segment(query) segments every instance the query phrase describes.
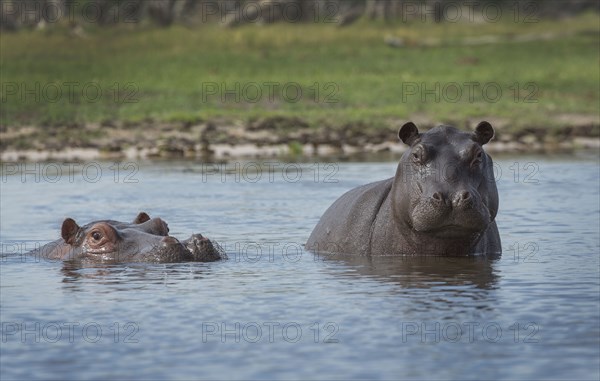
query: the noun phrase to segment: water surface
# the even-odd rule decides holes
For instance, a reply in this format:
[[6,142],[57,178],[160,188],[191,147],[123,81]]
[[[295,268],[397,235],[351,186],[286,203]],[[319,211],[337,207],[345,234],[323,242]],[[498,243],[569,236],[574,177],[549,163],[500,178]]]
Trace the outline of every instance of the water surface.
[[[70,172],[65,164],[27,164],[24,175],[5,165],[1,185],[1,237],[3,253],[0,269],[2,338],[0,368],[2,379],[406,379],[598,379],[600,363],[599,272],[599,168],[597,157],[577,159],[503,158],[496,160],[501,204],[497,220],[505,254],[498,260],[483,259],[322,257],[304,251],[302,246],[324,210],[347,189],[394,175],[395,162],[291,164],[281,163],[263,164],[262,171],[247,161],[218,168],[198,163],[101,163],[85,165],[85,172]],[[231,258],[219,263],[129,264],[81,268],[77,263],[46,262],[19,255],[36,244],[58,239],[61,221],[68,216],[82,223],[101,218],[131,220],[141,210],[166,219],[174,236],[184,238],[197,231],[220,242]],[[62,167],[60,175],[50,165]]]

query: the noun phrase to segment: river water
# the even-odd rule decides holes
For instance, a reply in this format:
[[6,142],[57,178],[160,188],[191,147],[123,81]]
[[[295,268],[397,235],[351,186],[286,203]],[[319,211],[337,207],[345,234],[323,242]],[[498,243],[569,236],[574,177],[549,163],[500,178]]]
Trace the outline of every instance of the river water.
[[[393,176],[397,164],[392,161],[326,163],[243,162],[214,165],[191,162],[3,164],[1,191],[1,225],[2,259],[0,267],[2,341],[0,367],[2,379],[473,379],[598,379],[600,375],[600,283],[599,278],[600,222],[598,153],[577,158],[521,157],[496,158],[497,183],[501,202],[497,220],[505,252],[500,259],[398,258],[324,257],[305,252],[302,246],[324,210],[345,191],[360,184]],[[141,210],[168,221],[172,235],[182,239],[197,231],[220,242],[231,259],[214,263],[100,265],[88,268],[22,256],[22,252],[59,237],[62,219],[70,216],[82,224],[101,217],[129,221]]]

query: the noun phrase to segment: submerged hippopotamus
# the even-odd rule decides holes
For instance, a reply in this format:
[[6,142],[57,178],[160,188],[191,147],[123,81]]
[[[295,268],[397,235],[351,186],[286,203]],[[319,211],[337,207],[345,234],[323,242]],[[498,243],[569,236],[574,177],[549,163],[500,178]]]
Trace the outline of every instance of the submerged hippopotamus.
[[199,234],[195,234],[185,241],[180,241],[169,235],[168,225],[160,218],[151,218],[145,213],[141,211],[132,223],[127,223],[111,220],[99,220],[80,226],[71,218],[65,219],[62,225],[61,232],[62,238],[27,253],[48,259],[65,260],[82,260],[104,262],[172,262],[195,261],[205,262],[214,261],[227,258],[220,246]]
[[453,127],[442,125],[421,134],[411,121],[402,126],[398,133],[399,139],[410,147],[402,156],[395,177],[366,185],[350,190],[333,203],[321,218],[306,243],[306,248],[313,251],[348,254],[379,255],[446,255],[501,254],[501,243],[495,220],[499,202],[491,157],[481,148],[495,135],[491,124],[485,121],[478,124],[474,132],[463,132]]

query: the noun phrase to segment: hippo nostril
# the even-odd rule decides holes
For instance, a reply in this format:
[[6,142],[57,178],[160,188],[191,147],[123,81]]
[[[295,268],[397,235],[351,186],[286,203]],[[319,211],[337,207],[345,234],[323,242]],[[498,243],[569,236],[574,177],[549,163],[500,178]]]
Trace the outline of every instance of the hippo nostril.
[[433,199],[440,202],[443,201],[443,197],[441,193],[439,192],[435,192],[432,196]]
[[454,207],[463,206],[468,205],[470,198],[471,200],[471,196],[470,192],[466,191],[462,191],[455,193],[455,194],[452,199],[452,203]]
[[166,236],[161,239],[161,242],[167,245],[170,245],[177,244],[180,242],[175,238],[170,236]]

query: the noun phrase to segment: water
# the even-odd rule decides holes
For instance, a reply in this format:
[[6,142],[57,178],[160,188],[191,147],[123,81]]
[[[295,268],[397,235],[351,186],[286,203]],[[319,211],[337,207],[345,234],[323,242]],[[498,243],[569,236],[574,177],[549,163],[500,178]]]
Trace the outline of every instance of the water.
[[[505,252],[499,260],[429,258],[372,260],[354,257],[324,258],[303,251],[302,246],[324,209],[348,188],[393,175],[395,162],[320,164],[273,164],[258,172],[253,164],[240,163],[237,178],[235,164],[227,164],[225,178],[199,163],[143,163],[134,165],[103,163],[85,166],[86,172],[69,172],[65,164],[57,175],[57,164],[28,164],[24,178],[5,163],[1,188],[1,318],[2,324],[1,379],[433,379],[599,379],[600,360],[599,273],[600,189],[597,155],[582,159],[508,158],[496,159],[501,206],[497,220]],[[130,220],[141,210],[168,220],[173,235],[182,239],[197,231],[223,244],[231,260],[216,263],[130,264],[81,268],[74,264],[40,261],[18,255],[38,243],[58,239],[61,221],[68,216],[82,223],[99,218]]]

